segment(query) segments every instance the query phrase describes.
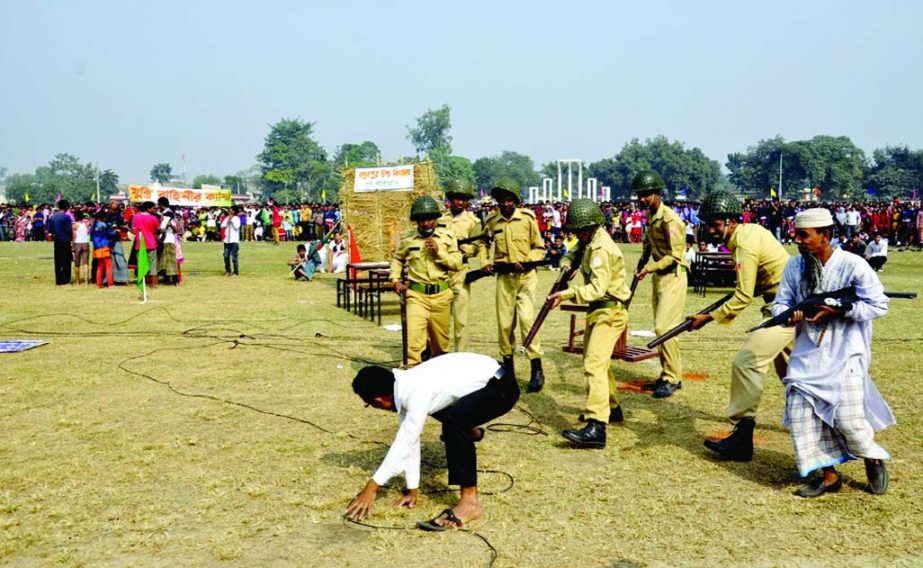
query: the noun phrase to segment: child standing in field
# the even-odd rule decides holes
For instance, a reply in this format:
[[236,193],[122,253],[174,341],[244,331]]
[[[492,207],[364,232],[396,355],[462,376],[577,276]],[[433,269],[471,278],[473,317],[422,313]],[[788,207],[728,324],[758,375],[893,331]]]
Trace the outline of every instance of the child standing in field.
[[84,267],[84,276],[83,280],[86,285],[89,285],[90,279],[89,256],[90,256],[90,228],[86,222],[84,213],[81,211],[74,212],[75,221],[72,228],[73,232],[73,251],[76,279],[76,283],[81,283],[81,267]]
[[91,234],[93,246],[93,257],[97,264],[96,276],[95,276],[97,288],[102,288],[103,279],[104,275],[108,288],[114,288],[113,275],[112,255],[110,245],[113,239],[117,238],[115,231],[111,229],[106,220],[106,214],[104,210],[100,210],[96,215]]

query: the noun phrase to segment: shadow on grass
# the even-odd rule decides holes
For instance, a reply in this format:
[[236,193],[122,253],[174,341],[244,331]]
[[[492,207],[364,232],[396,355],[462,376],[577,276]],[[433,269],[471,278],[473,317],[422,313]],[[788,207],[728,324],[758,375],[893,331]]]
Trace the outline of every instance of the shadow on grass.
[[[421,442],[421,467],[420,472],[421,490],[446,490],[445,475],[447,470],[444,453],[444,444],[437,442]],[[326,464],[346,469],[353,467],[359,467],[368,472],[370,476],[376,471],[387,453],[388,447],[377,444],[369,448],[342,452],[330,452],[321,456],[321,461]]]

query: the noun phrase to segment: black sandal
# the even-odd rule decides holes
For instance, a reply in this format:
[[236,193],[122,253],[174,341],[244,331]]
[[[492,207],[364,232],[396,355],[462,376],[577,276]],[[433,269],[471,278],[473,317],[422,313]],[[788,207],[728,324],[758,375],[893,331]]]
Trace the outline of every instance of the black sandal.
[[[417,521],[417,526],[422,530],[434,532],[441,532],[451,528],[463,528],[463,523],[454,513],[452,509],[448,508],[432,519],[424,521]],[[441,516],[445,516],[446,524],[441,525],[436,522]],[[454,527],[451,525],[448,523],[453,523]]]

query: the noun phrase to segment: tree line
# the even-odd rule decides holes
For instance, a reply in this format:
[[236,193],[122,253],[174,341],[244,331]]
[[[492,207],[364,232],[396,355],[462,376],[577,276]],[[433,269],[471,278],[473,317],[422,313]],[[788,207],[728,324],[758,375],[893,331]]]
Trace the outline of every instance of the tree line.
[[[629,199],[631,179],[638,170],[650,168],[659,172],[667,184],[667,198],[682,196],[694,201],[717,187],[748,195],[779,195],[790,197],[800,196],[803,187],[817,191],[826,199],[881,199],[899,196],[910,199],[923,185],[923,150],[913,150],[903,145],[874,150],[869,157],[847,137],[819,135],[807,140],[787,141],[778,135],[727,156],[725,175],[719,162],[708,157],[698,148],[661,136],[646,140],[632,139],[611,157],[583,164],[585,178],[597,178],[599,187],[610,186],[612,199]],[[283,203],[336,200],[345,169],[430,160],[441,183],[450,179],[464,179],[485,191],[501,178],[513,178],[523,187],[541,186],[542,177],[557,178],[556,161],[537,166],[529,156],[510,150],[473,160],[452,153],[451,108],[445,105],[427,110],[407,128],[407,137],[416,153],[396,161],[384,161],[377,145],[371,141],[341,144],[331,154],[314,138],[315,123],[288,117],[270,126],[254,167],[221,177],[209,174],[196,176],[191,183],[196,189],[206,184],[221,185],[237,192],[250,191]],[[110,170],[99,172],[91,163],[83,164],[72,154],[58,154],[45,166],[38,167],[33,174],[8,174],[0,167],[0,183],[5,183],[7,201],[51,202],[59,194],[77,202],[95,200],[98,175],[101,198],[116,192],[119,176]],[[150,179],[167,185],[173,178],[172,166],[164,162],[155,164],[150,171]]]

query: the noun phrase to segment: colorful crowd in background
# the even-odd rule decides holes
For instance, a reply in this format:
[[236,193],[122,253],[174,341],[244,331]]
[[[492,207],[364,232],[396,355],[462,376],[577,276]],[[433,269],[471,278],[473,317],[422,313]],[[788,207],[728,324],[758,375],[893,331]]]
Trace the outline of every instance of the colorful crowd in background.
[[[837,225],[838,237],[836,244],[868,258],[878,257],[875,268],[880,269],[886,259],[889,245],[898,250],[923,249],[923,208],[920,201],[902,201],[896,198],[892,201],[868,202],[807,202],[747,199],[743,204],[743,222],[759,224],[772,232],[780,242],[791,244],[794,239],[794,217],[800,210],[821,205],[830,210]],[[227,242],[227,219],[231,214],[239,220],[239,242],[316,242],[338,225],[342,215],[337,204],[307,203],[299,205],[277,205],[270,202],[265,204],[246,204],[229,208],[168,207],[170,219],[170,239],[176,241],[176,271],[167,271],[172,283],[181,283],[182,241]],[[86,282],[95,277],[98,283],[128,283],[127,262],[120,242],[135,240],[132,224],[139,205],[114,202],[108,205],[76,204],[67,213],[73,222],[72,246],[77,278]],[[0,241],[53,241],[47,225],[56,208],[48,204],[35,205],[0,205]],[[570,202],[545,202],[525,205],[533,211],[545,240],[548,259],[559,259],[576,244],[576,237],[563,231]],[[600,203],[607,232],[618,243],[640,243],[647,226],[647,211],[638,201]],[[676,202],[673,207],[685,224],[691,250],[716,250],[711,243],[698,243],[698,202]],[[324,249],[317,264],[319,271],[340,272],[344,271],[348,246],[338,232]],[[491,199],[471,203],[471,211],[483,221],[497,206]],[[108,278],[108,268],[102,267],[102,278],[98,277],[99,252],[108,240],[113,276]],[[93,267],[82,271],[92,257]],[[163,212],[155,208],[154,213],[161,217]]]

